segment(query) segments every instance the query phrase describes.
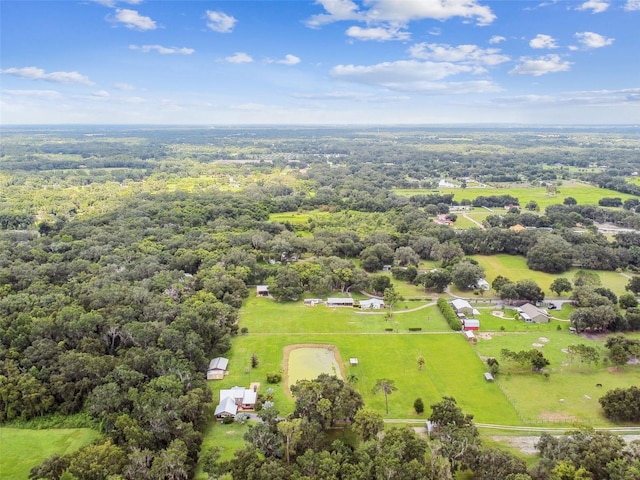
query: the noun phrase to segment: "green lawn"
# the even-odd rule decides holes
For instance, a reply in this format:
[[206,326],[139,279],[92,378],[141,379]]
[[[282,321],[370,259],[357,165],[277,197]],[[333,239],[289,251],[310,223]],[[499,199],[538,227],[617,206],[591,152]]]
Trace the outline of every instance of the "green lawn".
[[[543,290],[548,297],[556,297],[556,295],[548,289],[554,279],[561,277],[568,278],[571,282],[575,274],[579,269],[575,268],[561,274],[552,274],[530,270],[527,265],[525,257],[503,254],[488,256],[477,255],[472,257],[485,269],[486,275],[486,280],[490,283],[499,275],[505,276],[515,282],[526,279],[534,280]],[[595,271],[600,277],[602,285],[610,289],[618,295],[624,292],[629,279],[620,273],[609,271]],[[463,292],[463,295],[471,295],[471,292]],[[494,292],[488,292],[485,296],[489,296]]]
[[72,452],[89,443],[100,435],[97,431],[85,428],[73,429],[47,429],[39,430],[8,428],[3,427],[0,431],[0,477],[4,480],[23,480],[28,478],[30,469],[55,453],[62,455]]
[[[624,200],[635,196],[606,189],[602,189],[595,186],[577,181],[571,181],[560,185],[556,194],[551,197],[547,192],[546,187],[512,187],[490,186],[486,188],[441,188],[437,190],[441,194],[454,194],[454,200],[459,202],[466,199],[473,200],[478,196],[509,195],[518,198],[520,205],[524,207],[529,201],[533,200],[537,202],[541,210],[552,204],[561,204],[566,197],[574,197],[579,204],[597,205],[599,200],[606,197],[618,197]],[[423,194],[427,195],[433,193],[433,190],[403,189],[393,190],[397,195],[408,196]],[[496,211],[502,213],[504,209],[496,209]]]

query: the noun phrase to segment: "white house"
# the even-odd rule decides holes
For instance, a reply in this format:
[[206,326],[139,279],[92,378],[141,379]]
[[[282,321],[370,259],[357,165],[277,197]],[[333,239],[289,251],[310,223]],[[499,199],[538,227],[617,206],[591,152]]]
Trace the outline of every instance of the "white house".
[[370,298],[372,299],[362,300],[359,302],[361,310],[362,309],[380,309],[385,307],[385,304],[383,300],[374,298]]
[[216,418],[221,418],[230,416],[234,418],[238,410],[247,411],[254,411],[257,398],[257,388],[255,389],[235,386],[230,389],[220,389],[220,402],[215,411]]

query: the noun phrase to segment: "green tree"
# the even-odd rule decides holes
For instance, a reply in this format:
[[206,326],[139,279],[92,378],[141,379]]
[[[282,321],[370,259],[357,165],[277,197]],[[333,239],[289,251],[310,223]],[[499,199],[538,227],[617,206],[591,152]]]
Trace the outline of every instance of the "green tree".
[[383,430],[384,426],[384,422],[381,415],[379,413],[372,410],[365,409],[361,409],[355,414],[354,422],[352,427],[362,441],[365,442],[376,438],[379,432]]
[[554,279],[549,288],[553,292],[557,294],[555,295],[561,296],[563,292],[570,292],[573,288],[572,284],[568,279],[561,277]]
[[634,308],[638,306],[638,301],[635,295],[631,293],[625,293],[620,295],[618,300],[621,308],[625,309]]
[[414,411],[419,415],[423,413],[424,411],[424,404],[421,398],[417,398],[414,402],[413,407],[414,405]]
[[375,385],[373,389],[373,395],[379,392],[383,393],[385,397],[386,411],[387,415],[389,413],[388,400],[388,396],[398,389],[397,388],[394,381],[389,379],[377,379]]
[[636,275],[634,275],[629,281],[625,287],[625,290],[629,291],[635,294],[635,295],[639,295],[640,293],[640,276]]
[[528,250],[526,257],[527,259],[527,264],[530,269],[551,273],[561,273],[567,270],[571,267],[573,259],[573,248],[571,244],[558,235],[551,234],[547,234],[540,237],[534,246]]
[[480,266],[465,260],[459,262],[452,267],[451,272],[451,278],[454,285],[461,290],[470,290],[480,279],[484,277],[484,269]]
[[385,305],[388,309],[388,315],[391,319],[393,309],[396,304],[405,299],[393,288],[387,288],[384,292],[383,298]]
[[284,437],[286,461],[288,466],[290,463],[290,453],[300,439],[303,433],[301,427],[302,419],[298,418],[290,420],[285,420],[277,423],[277,428],[279,433]]

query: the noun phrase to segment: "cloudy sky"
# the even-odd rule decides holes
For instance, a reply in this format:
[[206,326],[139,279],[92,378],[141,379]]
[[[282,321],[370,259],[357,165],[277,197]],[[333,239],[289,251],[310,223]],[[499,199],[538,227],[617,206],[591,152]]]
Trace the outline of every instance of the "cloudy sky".
[[492,123],[569,124],[640,124],[640,0],[525,0],[273,0],[191,1],[151,0],[1,0],[0,5],[0,123],[5,124],[409,124]]

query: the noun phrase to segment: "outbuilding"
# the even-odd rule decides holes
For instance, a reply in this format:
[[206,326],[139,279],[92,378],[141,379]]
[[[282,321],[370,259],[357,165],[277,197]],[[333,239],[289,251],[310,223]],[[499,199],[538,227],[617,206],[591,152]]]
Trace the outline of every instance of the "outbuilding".
[[226,373],[227,368],[229,360],[223,357],[217,357],[211,360],[207,372],[207,380],[219,380],[223,379]]
[[269,296],[269,292],[268,287],[267,285],[257,285],[256,288],[256,295],[262,297],[267,297]]
[[473,309],[470,303],[466,300],[457,298],[451,301],[451,305],[455,312],[459,314],[462,313],[466,315],[473,315]]
[[468,331],[475,331],[479,330],[480,326],[480,321],[476,319],[470,319],[468,318],[463,321],[463,330]]
[[354,305],[354,300],[351,298],[339,298],[333,297],[335,298],[328,298],[326,302],[326,306],[331,307],[353,307]]
[[385,307],[385,305],[384,300],[379,299],[375,298],[365,300],[361,300],[359,303],[361,309],[380,309]]

